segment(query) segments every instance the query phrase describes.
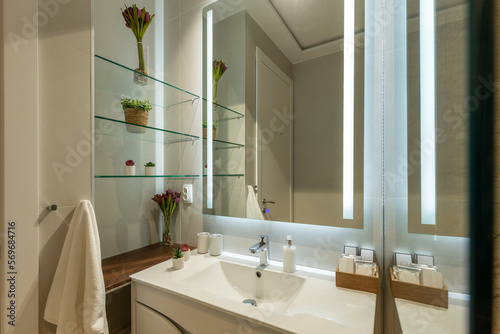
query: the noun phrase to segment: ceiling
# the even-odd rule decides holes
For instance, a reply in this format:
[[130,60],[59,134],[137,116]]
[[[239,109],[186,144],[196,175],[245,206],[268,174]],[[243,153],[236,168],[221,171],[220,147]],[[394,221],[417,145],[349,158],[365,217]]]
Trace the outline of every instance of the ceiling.
[[[246,10],[271,39],[293,64],[305,61],[343,50],[344,8],[344,0],[219,0],[214,3],[216,16],[216,20],[224,19],[241,10]],[[467,14],[466,0],[436,0],[436,6],[437,24],[443,24],[457,17],[459,18]],[[356,47],[364,47],[364,6],[365,0],[355,0],[355,17]],[[419,0],[406,0],[409,32],[418,29],[418,8]]]
[[[305,50],[327,44],[343,38],[344,22],[344,0],[269,0],[271,4],[287,28],[302,50]],[[356,0],[356,12],[355,17],[356,27],[356,31],[363,30],[364,22],[364,1]]]

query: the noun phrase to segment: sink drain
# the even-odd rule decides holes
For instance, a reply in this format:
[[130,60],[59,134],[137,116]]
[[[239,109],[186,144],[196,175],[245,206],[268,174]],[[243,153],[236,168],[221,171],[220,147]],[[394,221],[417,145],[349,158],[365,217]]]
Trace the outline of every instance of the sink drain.
[[255,300],[251,299],[247,299],[243,301],[243,303],[249,305],[253,306],[257,306],[257,302]]

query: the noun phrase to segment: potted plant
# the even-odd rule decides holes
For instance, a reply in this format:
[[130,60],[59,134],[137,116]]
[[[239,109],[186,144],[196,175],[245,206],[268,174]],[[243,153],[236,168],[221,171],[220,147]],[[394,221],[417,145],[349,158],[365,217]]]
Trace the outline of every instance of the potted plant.
[[[135,124],[143,126],[147,126],[148,122],[149,111],[152,110],[152,106],[149,100],[145,100],[141,101],[137,100],[133,100],[126,98],[121,100],[122,108],[123,108],[126,122],[131,124]],[[142,133],[146,132],[146,128],[142,127],[139,127],[127,124],[127,131],[135,133]]]
[[143,37],[148,27],[156,14],[151,15],[144,7],[140,10],[135,4],[122,10],[122,15],[126,23],[126,27],[132,30],[133,33],[136,38],[139,66],[139,67],[135,69],[134,78],[134,83],[141,85],[146,85],[148,81],[146,68],[146,64],[144,56]]
[[124,175],[135,175],[135,164],[133,160],[127,160],[124,169]]
[[155,165],[154,163],[150,161],[144,165],[145,167],[145,175],[154,175],[155,169]]
[[181,247],[181,251],[182,251],[184,256],[184,260],[185,262],[190,260],[190,250],[188,244],[183,244]]
[[[207,128],[208,126],[207,121],[204,120],[202,124],[203,126],[203,138],[207,138]],[[217,138],[216,137],[216,132],[218,125],[217,121],[212,123],[213,139]]]
[[184,268],[184,255],[181,249],[182,248],[178,248],[174,250],[173,255],[173,269],[175,270],[179,270]]

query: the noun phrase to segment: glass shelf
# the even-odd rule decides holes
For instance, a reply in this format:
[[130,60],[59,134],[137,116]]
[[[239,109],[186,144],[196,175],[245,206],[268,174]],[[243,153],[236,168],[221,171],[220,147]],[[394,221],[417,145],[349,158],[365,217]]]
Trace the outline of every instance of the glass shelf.
[[[215,174],[212,176],[217,177],[243,177],[246,175],[242,174]],[[207,175],[203,175],[203,177],[207,177]]]
[[[95,129],[94,131],[96,135],[103,135],[115,137],[128,137],[139,140],[153,142],[168,144],[173,143],[178,143],[199,140],[198,136],[181,133],[148,126],[144,126],[130,123],[123,121],[100,116],[95,116]],[[142,131],[146,131],[143,134]]]
[[96,179],[103,178],[196,178],[200,176],[198,175],[96,175],[94,176]]
[[[219,140],[215,139],[214,141],[213,139],[213,148],[214,150],[223,149],[244,148],[245,146],[246,145]],[[205,146],[206,144],[206,138],[203,138],[204,142]]]
[[[95,54],[95,88],[115,95],[124,98],[148,100],[155,106],[166,109],[173,106],[190,102],[192,103],[200,98],[199,96],[148,75],[145,75],[130,68],[101,56]],[[147,79],[147,84],[143,86],[134,83],[134,76],[139,76]]]
[[[217,121],[221,122],[222,121],[226,121],[245,118],[244,117],[244,115],[232,109],[217,103],[212,103],[212,107],[214,112],[216,112],[216,116],[213,118],[217,117]],[[206,105],[207,101],[206,98],[203,98],[204,107],[204,111],[206,109]]]

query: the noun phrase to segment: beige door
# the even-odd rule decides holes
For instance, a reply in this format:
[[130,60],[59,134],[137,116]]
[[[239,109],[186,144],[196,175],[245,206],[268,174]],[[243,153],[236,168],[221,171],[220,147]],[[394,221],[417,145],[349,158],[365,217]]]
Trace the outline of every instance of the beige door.
[[[264,208],[268,208],[270,212],[263,215],[265,219],[277,221],[293,221],[293,183],[293,172],[292,168],[293,156],[292,144],[293,140],[293,125],[292,120],[293,110],[292,106],[293,96],[293,81],[257,47],[256,90],[256,104],[257,108],[256,113],[256,142],[257,152],[256,177],[258,185],[258,195],[259,203]],[[264,199],[273,203],[262,203]]]

